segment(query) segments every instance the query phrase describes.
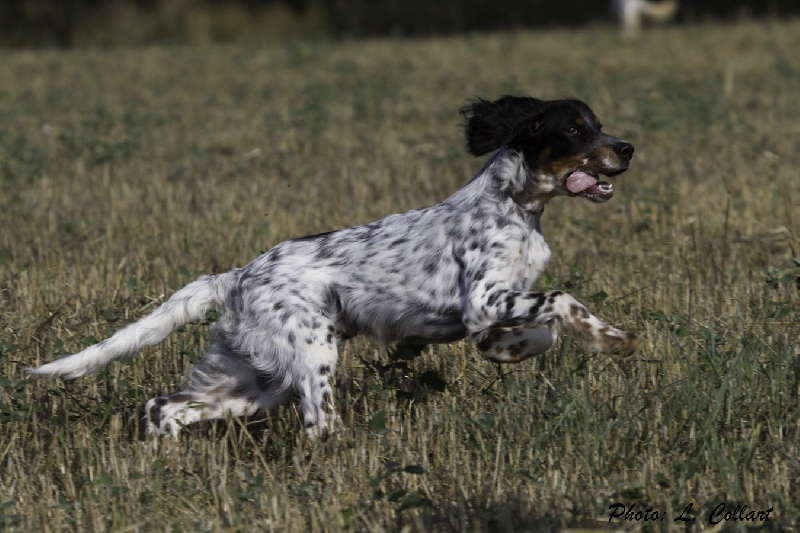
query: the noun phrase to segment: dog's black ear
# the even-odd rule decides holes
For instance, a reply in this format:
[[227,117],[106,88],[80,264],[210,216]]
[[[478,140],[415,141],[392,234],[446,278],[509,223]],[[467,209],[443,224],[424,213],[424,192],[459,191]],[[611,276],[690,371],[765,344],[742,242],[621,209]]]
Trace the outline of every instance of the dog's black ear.
[[480,156],[493,151],[497,149],[505,143],[509,134],[508,125],[501,122],[495,103],[481,98],[476,98],[460,109],[460,114],[466,118],[465,131],[467,152],[475,156]]
[[480,156],[498,149],[520,137],[535,134],[536,128],[541,125],[541,121],[537,120],[544,112],[547,107],[547,102],[529,97],[504,96],[493,102],[479,98],[474,100],[459,111],[467,120],[465,130],[468,152],[475,156]]
[[513,149],[522,149],[534,145],[539,134],[544,128],[544,111],[537,112],[539,113],[522,118],[516,125],[508,141],[504,144]]

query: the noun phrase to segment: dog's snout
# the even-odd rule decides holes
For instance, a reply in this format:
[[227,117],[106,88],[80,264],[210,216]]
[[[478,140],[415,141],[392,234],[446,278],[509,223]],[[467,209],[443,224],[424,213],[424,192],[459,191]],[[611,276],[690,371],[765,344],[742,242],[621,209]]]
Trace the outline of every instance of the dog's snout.
[[634,152],[634,146],[629,143],[624,141],[620,141],[614,145],[614,151],[621,157],[627,160],[631,160]]

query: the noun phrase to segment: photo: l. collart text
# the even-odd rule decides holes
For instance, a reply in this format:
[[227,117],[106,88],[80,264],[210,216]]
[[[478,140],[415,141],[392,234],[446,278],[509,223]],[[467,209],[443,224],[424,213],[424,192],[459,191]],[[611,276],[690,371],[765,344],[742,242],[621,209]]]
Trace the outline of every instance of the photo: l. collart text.
[[652,522],[671,521],[681,523],[693,522],[700,520],[705,522],[709,525],[713,526],[723,523],[737,523],[762,524],[775,518],[773,506],[766,509],[755,509],[747,505],[738,505],[724,502],[720,503],[708,512],[695,509],[693,503],[688,503],[678,515],[671,515],[666,511],[660,511],[651,507],[637,507],[636,502],[627,506],[622,503],[616,502],[609,505],[609,522],[617,521],[640,522]]

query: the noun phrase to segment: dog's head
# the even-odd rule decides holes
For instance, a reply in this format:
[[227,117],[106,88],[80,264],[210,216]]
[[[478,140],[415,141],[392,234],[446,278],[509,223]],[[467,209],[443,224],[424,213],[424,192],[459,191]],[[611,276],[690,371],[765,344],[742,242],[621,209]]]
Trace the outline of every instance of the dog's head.
[[461,112],[467,119],[466,131],[468,151],[477,157],[504,146],[522,154],[530,175],[525,194],[550,197],[555,195],[578,196],[597,202],[605,202],[613,196],[613,186],[609,183],[598,180],[600,175],[615,176],[627,170],[634,151],[632,144],[601,132],[601,123],[588,106],[579,100],[571,99],[545,101],[527,97],[505,96],[493,102],[479,99],[464,107]]

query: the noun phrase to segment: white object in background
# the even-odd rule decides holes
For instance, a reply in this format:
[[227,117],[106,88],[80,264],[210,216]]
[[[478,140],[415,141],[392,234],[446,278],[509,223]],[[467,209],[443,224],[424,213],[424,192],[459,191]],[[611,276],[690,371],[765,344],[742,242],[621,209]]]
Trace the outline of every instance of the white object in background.
[[625,33],[636,33],[641,27],[642,21],[652,21],[656,22],[669,20],[674,16],[678,8],[678,4],[677,0],[652,1],[647,0],[612,0],[612,8],[619,22],[621,27]]

